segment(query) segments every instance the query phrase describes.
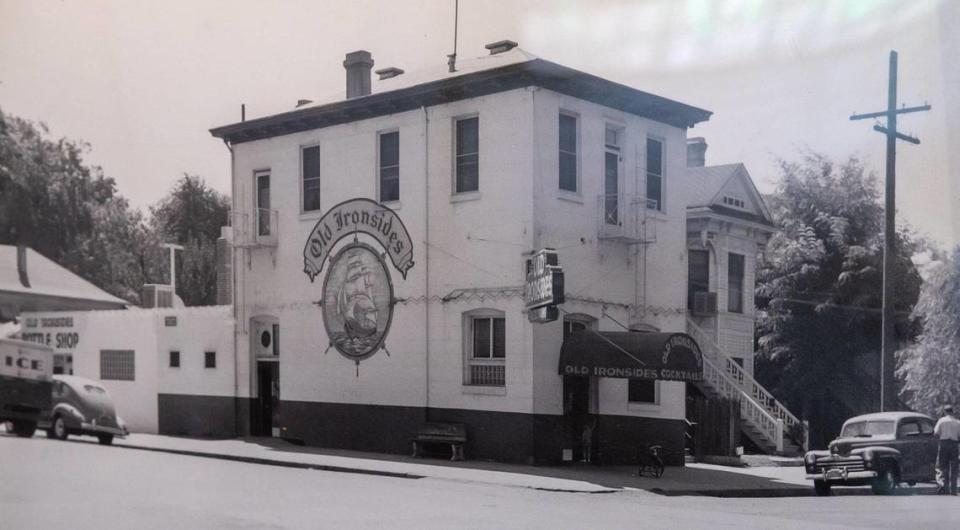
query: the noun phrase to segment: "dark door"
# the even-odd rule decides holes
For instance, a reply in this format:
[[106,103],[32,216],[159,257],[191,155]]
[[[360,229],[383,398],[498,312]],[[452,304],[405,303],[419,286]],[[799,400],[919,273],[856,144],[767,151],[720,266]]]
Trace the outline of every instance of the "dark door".
[[254,434],[260,436],[273,436],[273,428],[277,425],[275,419],[278,411],[279,393],[278,362],[259,362],[257,368],[257,380],[258,396],[254,410],[255,414],[254,423]]
[[[591,381],[589,377],[564,376],[563,381],[564,403],[564,418],[567,434],[567,442],[566,446],[574,449],[574,459],[585,460],[591,460],[584,453],[585,444],[584,433],[586,429],[590,429],[589,435],[594,439],[592,418],[590,414],[590,385]],[[592,447],[592,452],[596,453],[596,448]]]

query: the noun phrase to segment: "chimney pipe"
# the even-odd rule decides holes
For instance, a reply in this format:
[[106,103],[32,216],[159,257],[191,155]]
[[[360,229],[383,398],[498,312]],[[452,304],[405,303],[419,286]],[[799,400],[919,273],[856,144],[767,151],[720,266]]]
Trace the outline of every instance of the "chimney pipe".
[[704,138],[700,137],[696,137],[687,139],[687,167],[705,167],[705,154],[708,146]]
[[346,70],[346,98],[349,99],[371,94],[371,72],[374,62],[369,52],[364,50],[359,50],[346,54],[343,64]]

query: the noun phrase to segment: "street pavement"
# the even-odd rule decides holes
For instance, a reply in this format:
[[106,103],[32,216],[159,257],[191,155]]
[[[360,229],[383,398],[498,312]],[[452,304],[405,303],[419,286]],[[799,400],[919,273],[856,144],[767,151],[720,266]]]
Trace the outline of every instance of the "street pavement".
[[0,528],[7,529],[60,528],[206,528],[539,528],[553,530],[567,528],[732,528],[743,529],[766,528],[960,528],[960,498],[927,495],[897,495],[889,497],[854,495],[825,498],[721,498],[698,496],[665,496],[628,487],[608,493],[576,493],[538,489],[517,484],[473,481],[467,468],[410,463],[411,466],[440,467],[455,471],[453,478],[405,478],[266,465],[150,450],[100,446],[92,438],[78,438],[65,442],[39,437],[24,439],[2,434],[0,438]]

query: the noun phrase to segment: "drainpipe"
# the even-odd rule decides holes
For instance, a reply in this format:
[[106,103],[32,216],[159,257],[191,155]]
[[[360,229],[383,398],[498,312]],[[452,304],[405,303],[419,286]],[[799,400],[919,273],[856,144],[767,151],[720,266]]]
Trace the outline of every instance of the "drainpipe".
[[430,307],[431,303],[430,296],[430,262],[429,258],[430,230],[430,217],[429,200],[430,196],[429,147],[429,113],[426,106],[422,106],[424,121],[424,173],[425,177],[424,186],[425,191],[424,212],[424,233],[425,243],[424,247],[425,257],[424,261],[425,277],[425,369],[425,421],[429,421],[430,417]]
[[[234,387],[233,391],[234,401],[234,434],[240,436],[240,423],[238,402],[239,396],[238,363],[239,361],[238,354],[237,325],[238,319],[237,300],[238,294],[237,283],[237,275],[239,271],[237,264],[237,257],[236,234],[234,233],[231,238],[231,300],[233,324],[233,371]],[[235,155],[234,150],[228,139],[223,139],[224,143],[230,153],[231,199],[232,203],[231,216],[236,215],[236,207]],[[231,227],[236,222],[231,219]]]

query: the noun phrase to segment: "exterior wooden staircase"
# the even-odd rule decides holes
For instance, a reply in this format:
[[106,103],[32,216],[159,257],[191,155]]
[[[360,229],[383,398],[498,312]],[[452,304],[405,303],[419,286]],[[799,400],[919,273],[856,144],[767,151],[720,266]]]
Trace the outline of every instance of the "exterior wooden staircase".
[[697,386],[707,396],[713,398],[722,397],[739,401],[743,433],[756,445],[767,453],[785,456],[800,456],[808,446],[808,426],[793,414],[739,365],[723,352],[715,340],[688,317],[687,322],[688,333],[696,340],[702,350],[704,381]]

